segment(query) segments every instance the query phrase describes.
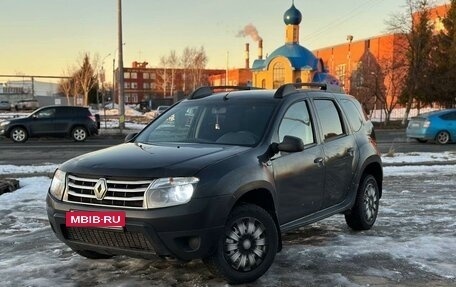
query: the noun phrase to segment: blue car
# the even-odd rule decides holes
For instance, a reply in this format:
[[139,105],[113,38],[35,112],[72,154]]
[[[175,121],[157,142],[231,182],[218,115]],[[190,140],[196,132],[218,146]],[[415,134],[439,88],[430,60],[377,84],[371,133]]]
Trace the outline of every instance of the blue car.
[[449,109],[425,113],[411,119],[406,130],[406,134],[408,138],[411,138],[423,143],[429,140],[434,140],[440,144],[445,144],[456,141],[456,109]]

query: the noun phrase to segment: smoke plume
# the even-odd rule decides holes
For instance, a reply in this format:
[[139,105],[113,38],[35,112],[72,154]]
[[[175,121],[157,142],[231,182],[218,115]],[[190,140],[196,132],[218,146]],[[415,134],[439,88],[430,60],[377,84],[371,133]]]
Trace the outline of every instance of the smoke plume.
[[249,23],[251,24],[246,25],[243,29],[238,32],[237,37],[245,37],[249,36],[256,42],[257,42],[263,39],[260,37],[258,32],[256,28],[253,24]]

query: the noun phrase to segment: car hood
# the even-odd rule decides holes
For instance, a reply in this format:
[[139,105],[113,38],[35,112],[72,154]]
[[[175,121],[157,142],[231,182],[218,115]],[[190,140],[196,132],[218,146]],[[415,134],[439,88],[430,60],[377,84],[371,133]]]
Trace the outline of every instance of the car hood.
[[193,176],[200,170],[212,164],[247,150],[250,147],[194,144],[172,145],[155,145],[131,143],[126,143],[83,155],[70,160],[64,163],[60,168],[64,171],[80,175],[131,178],[150,178],[174,176]]
[[29,120],[29,116],[25,116],[21,117],[14,118],[8,119],[4,121],[9,121],[11,123],[18,123]]

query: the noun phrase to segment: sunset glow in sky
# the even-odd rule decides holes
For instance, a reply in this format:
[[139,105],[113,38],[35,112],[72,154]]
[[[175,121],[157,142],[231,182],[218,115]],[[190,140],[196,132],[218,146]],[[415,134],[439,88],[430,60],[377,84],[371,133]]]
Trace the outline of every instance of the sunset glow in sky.
[[[239,31],[249,24],[255,26],[264,41],[264,55],[269,54],[284,43],[284,31],[283,14],[291,5],[291,0],[182,0],[168,1],[146,0],[123,0],[123,20],[124,66],[130,66],[132,61],[148,61],[150,67],[157,67],[160,57],[166,55],[174,49],[179,55],[185,47],[204,47],[209,59],[208,68],[226,68],[227,62],[230,68],[243,67],[244,59],[244,43],[250,42],[250,58],[254,59],[257,55],[256,43],[249,37],[239,37]],[[117,0],[2,0],[0,23],[0,74],[61,75],[66,68],[76,64],[82,53],[87,52],[104,60],[105,70],[111,71],[117,47]],[[355,41],[386,33],[385,21],[392,13],[405,12],[405,0],[322,0],[318,1],[304,0],[295,0],[295,6],[301,11],[303,18],[300,28],[300,44],[311,50],[345,42],[347,35],[352,34]],[[446,2],[435,0],[436,3]]]

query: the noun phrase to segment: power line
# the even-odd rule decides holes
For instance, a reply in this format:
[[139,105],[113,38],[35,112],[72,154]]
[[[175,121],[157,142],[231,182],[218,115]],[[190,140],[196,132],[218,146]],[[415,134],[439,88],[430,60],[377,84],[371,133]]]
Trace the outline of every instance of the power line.
[[378,3],[382,1],[376,0],[368,0],[362,4],[349,11],[349,12],[342,16],[327,24],[313,32],[307,35],[302,38],[303,41],[312,39],[316,37],[321,35],[321,33],[333,28],[334,26],[338,26],[348,21],[354,16],[360,14],[365,7],[368,6],[367,8],[371,8],[376,4],[380,4]]
[[0,77],[11,78],[71,78],[73,77],[63,76],[52,76],[34,75],[0,75]]

